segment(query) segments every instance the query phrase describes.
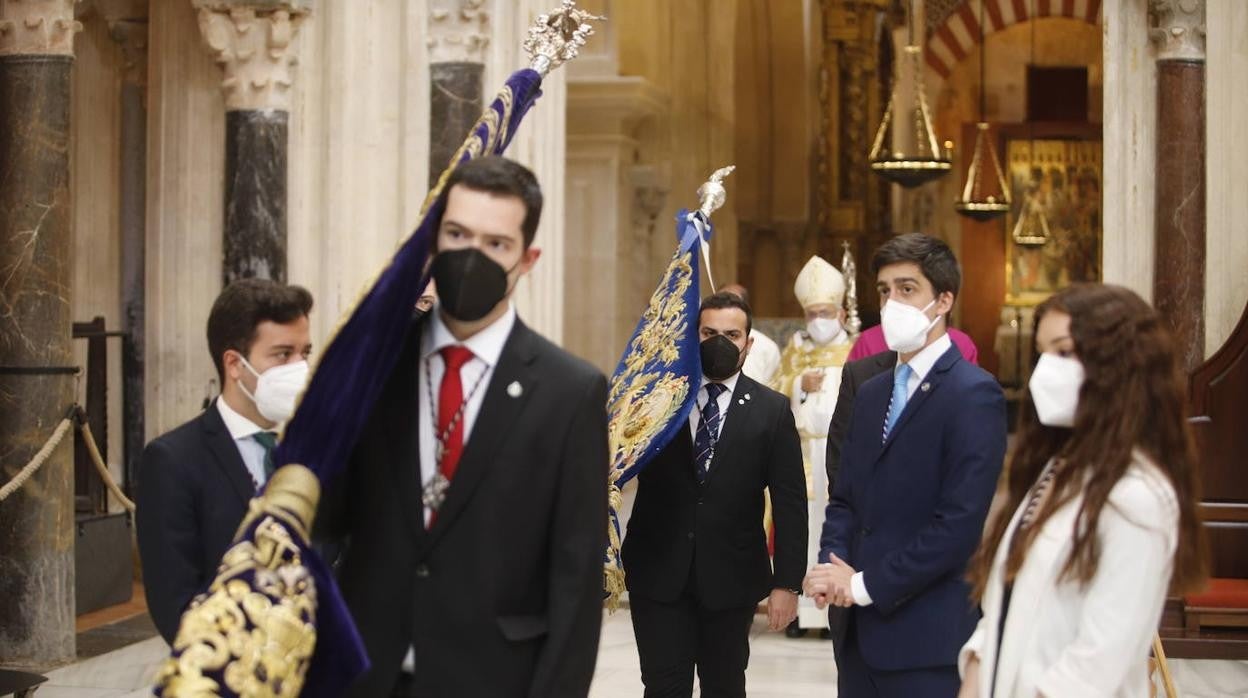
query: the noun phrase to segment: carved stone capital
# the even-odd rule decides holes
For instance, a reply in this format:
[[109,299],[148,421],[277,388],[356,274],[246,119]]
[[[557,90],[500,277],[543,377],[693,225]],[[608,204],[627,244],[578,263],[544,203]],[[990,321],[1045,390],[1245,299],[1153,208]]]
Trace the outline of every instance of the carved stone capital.
[[486,0],[431,0],[427,42],[431,63],[454,62],[484,63],[490,39],[489,25],[490,15]]
[[301,3],[243,2],[232,4],[197,2],[199,26],[205,41],[217,62],[223,66],[225,75],[222,84],[228,111],[271,109],[289,111],[296,60],[294,39],[308,12]]
[[1206,54],[1206,0],[1150,0],[1149,10],[1154,23],[1150,31],[1150,37],[1158,44],[1158,60],[1189,60],[1204,61]]
[[73,56],[73,35],[82,29],[82,24],[75,19],[75,0],[0,0],[0,56],[11,55],[56,55]]
[[147,84],[148,50],[148,25],[147,21],[125,20],[109,20],[111,37],[121,46],[124,63],[124,71],[123,81],[146,88]]

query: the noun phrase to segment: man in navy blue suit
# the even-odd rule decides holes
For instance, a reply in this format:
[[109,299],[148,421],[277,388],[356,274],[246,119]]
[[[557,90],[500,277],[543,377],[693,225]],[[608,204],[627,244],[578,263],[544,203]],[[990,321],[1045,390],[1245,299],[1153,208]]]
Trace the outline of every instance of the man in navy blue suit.
[[977,547],[1004,458],[1006,431],[1004,396],[994,377],[964,359],[947,334],[947,318],[961,283],[957,260],[945,242],[916,232],[894,238],[877,250],[872,263],[881,297],[887,300],[881,313],[886,342],[899,355],[895,368],[868,380],[858,390],[822,534],[819,561],[805,579],[805,591],[819,602],[848,608],[839,661],[839,695],[849,698],[954,698],[960,687],[955,658],[979,619],[964,578],[966,564]]

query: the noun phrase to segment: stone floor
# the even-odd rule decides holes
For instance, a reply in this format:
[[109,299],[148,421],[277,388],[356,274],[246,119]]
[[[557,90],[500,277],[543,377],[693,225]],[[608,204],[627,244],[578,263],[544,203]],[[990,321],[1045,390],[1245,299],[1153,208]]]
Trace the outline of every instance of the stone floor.
[[[747,678],[748,693],[753,698],[835,698],[836,671],[830,643],[812,637],[799,640],[786,639],[782,634],[763,632],[764,617],[758,616],[752,632],[752,653]],[[36,694],[38,698],[136,698],[150,695],[149,683],[168,648],[158,636],[48,673],[49,681]],[[590,693],[591,698],[630,698],[643,695],[636,651],[627,610],[605,618],[596,675]],[[1242,698],[1248,695],[1248,662],[1171,660],[1180,698]]]

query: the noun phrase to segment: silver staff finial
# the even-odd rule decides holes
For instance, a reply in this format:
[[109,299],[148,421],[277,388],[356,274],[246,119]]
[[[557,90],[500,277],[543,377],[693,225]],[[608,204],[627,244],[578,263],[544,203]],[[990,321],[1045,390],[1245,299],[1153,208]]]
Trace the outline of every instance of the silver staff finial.
[[736,169],[734,165],[729,165],[715,171],[705,183],[701,185],[697,191],[701,203],[699,211],[708,219],[714,211],[722,207],[726,200],[726,190],[721,181]]
[[530,55],[530,67],[544,77],[551,71],[578,55],[579,48],[585,45],[587,38],[594,33],[590,20],[604,20],[607,19],[577,8],[574,0],[564,0],[559,8],[550,13],[539,15],[528,31],[528,35],[523,44],[523,50]]

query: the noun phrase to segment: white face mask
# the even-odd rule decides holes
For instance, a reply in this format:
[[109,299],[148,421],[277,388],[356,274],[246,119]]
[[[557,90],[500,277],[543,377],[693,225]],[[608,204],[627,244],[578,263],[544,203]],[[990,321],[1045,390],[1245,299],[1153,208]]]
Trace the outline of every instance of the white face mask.
[[842,328],[840,321],[836,319],[819,317],[807,322],[807,332],[812,340],[819,345],[826,345],[841,334]]
[[271,422],[282,423],[288,421],[294,412],[297,399],[308,382],[309,366],[307,360],[272,367],[262,374],[256,371],[245,358],[241,358],[243,365],[257,377],[257,387],[254,396],[249,392],[241,380],[238,382],[241,389],[255,404],[260,414]]
[[881,321],[886,343],[890,350],[900,353],[914,352],[922,348],[926,342],[928,332],[939,320],[940,316],[930,319],[926,315],[926,311],[936,303],[935,299],[922,309],[889,299],[881,310]]
[[1040,422],[1049,427],[1073,427],[1079,400],[1079,393],[1085,379],[1085,373],[1082,364],[1076,359],[1049,353],[1042,353],[1029,381],[1029,391]]

